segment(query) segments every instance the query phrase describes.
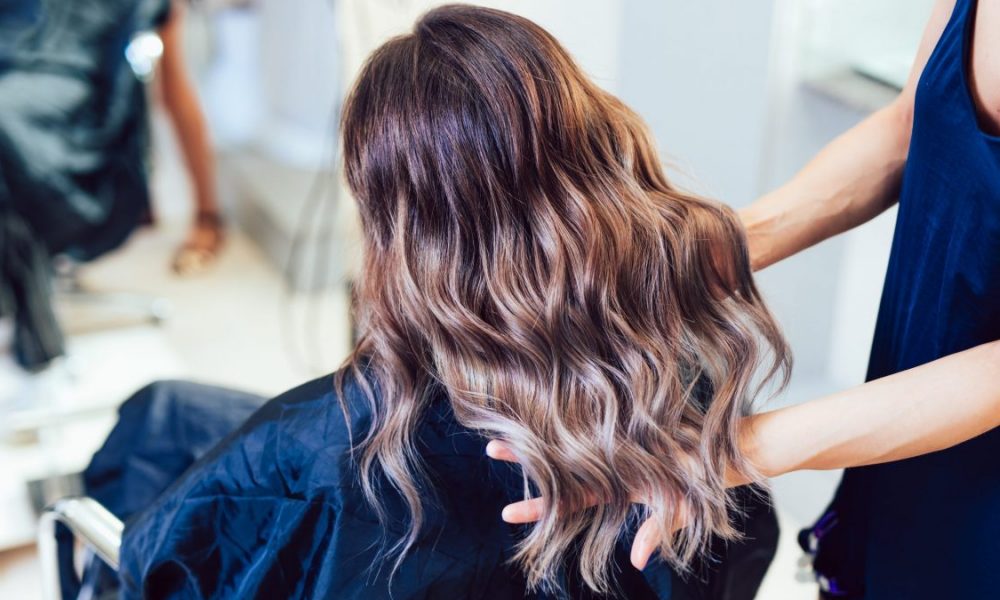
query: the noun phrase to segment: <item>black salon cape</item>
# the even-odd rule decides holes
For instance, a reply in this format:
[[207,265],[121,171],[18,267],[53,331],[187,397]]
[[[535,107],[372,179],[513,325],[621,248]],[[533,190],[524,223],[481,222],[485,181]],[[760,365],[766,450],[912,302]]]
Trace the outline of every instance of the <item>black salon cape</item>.
[[[380,544],[396,542],[405,530],[404,504],[383,480],[382,497],[391,517],[388,529],[382,527],[362,494],[350,449],[350,436],[329,375],[274,398],[196,464],[149,507],[127,523],[122,547],[120,577],[122,598],[209,598],[464,599],[551,598],[557,595],[528,595],[522,575],[507,563],[522,528],[501,522],[502,506],[519,498],[524,485],[517,467],[488,459],[484,452],[486,440],[457,424],[446,401],[433,401],[417,430],[417,446],[433,483],[425,493],[426,523],[419,539],[393,577],[390,562],[377,560]],[[666,566],[656,561],[641,574],[627,563],[631,535],[623,535],[615,558],[622,598],[670,599],[671,575]],[[349,380],[344,399],[350,411],[354,440],[367,429],[371,418],[359,386]],[[588,597],[570,577],[563,581],[568,598]]]
[[13,348],[16,361],[27,369],[40,370],[65,350],[63,336],[50,302],[50,256],[64,254],[84,262],[119,247],[149,210],[147,156],[149,132],[145,89],[126,59],[126,49],[134,34],[158,28],[167,20],[171,0],[0,0],[0,317],[12,317],[15,327]]

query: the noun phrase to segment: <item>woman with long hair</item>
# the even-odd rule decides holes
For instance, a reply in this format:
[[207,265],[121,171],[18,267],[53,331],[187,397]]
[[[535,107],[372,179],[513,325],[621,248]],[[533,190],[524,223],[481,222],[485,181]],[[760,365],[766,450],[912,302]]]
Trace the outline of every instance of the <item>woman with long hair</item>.
[[[711,537],[737,539],[728,487],[790,468],[864,459],[823,452],[845,440],[844,428],[822,436],[817,422],[835,410],[863,410],[853,398],[829,400],[808,408],[751,417],[751,400],[789,367],[786,346],[752,279],[743,229],[729,207],[679,191],[665,177],[644,124],[629,108],[588,80],[553,37],[525,18],[482,8],[447,6],[427,13],[410,33],[388,42],[371,56],[346,104],[343,117],[345,167],[362,216],[366,255],[355,301],[361,339],[343,369],[272,400],[125,528],[121,578],[126,597],[520,598],[553,594],[669,598],[673,571],[684,571]],[[643,572],[627,567],[628,551],[639,517],[664,562],[651,563]],[[531,527],[506,524],[498,518],[503,505],[533,496]],[[520,466],[490,461],[485,452],[488,438],[497,436]],[[914,448],[893,437],[880,455]],[[786,449],[817,460],[784,462]]]
[[542,496],[574,503],[593,493],[609,500],[595,515],[548,514],[520,542],[515,555],[532,585],[553,580],[564,555],[582,538],[581,574],[590,588],[606,591],[614,543],[632,512],[631,496],[649,498],[645,511],[667,532],[680,510],[693,524],[660,548],[673,563],[684,566],[712,533],[731,537],[723,475],[725,467],[747,468],[736,442],[737,426],[755,395],[757,367],[767,360],[765,380],[787,364],[785,343],[753,284],[743,233],[735,214],[724,205],[681,192],[667,181],[646,128],[634,112],[589,80],[552,36],[525,18],[477,8],[455,7],[433,11],[418,23],[414,34],[390,41],[372,55],[345,107],[343,123],[346,176],[359,204],[366,241],[365,262],[357,300],[361,336],[348,368],[337,376],[367,382],[373,425],[359,444],[360,477],[369,500],[377,507],[376,472],[403,495],[411,519],[400,557],[421,529],[423,499],[419,479],[423,465],[412,444],[413,430],[428,402],[446,401],[463,427],[502,436],[520,449],[524,474]]

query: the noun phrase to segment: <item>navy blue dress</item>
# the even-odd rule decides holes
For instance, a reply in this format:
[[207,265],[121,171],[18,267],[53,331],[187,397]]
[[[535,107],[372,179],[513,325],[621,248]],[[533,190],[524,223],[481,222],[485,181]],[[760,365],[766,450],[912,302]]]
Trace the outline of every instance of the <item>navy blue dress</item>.
[[[912,138],[902,186],[896,228],[874,337],[868,380],[889,375],[1000,338],[1000,138],[984,132],[968,85],[967,66],[976,8],[976,0],[958,0],[953,14],[923,72],[917,88]],[[815,567],[829,580],[834,596],[883,600],[1000,598],[1000,429],[951,449],[897,463],[847,470],[830,511],[815,530],[821,539]],[[961,410],[962,397],[954,397],[955,410]]]

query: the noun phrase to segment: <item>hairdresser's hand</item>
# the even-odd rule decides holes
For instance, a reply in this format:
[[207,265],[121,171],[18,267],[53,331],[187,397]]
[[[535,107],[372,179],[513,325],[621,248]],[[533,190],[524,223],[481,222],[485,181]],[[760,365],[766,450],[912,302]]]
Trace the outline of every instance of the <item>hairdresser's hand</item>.
[[[636,534],[631,550],[630,559],[633,566],[640,570],[644,569],[650,557],[660,545],[655,533],[656,529],[652,520],[646,520],[640,527]],[[502,517],[505,522],[516,524],[523,524],[537,521],[541,518],[545,503],[543,498],[534,498],[507,505],[502,512]],[[494,459],[510,462],[518,462],[517,458],[507,445],[497,440],[493,440],[488,443],[486,450],[488,456]],[[678,529],[684,526],[682,517],[674,527]],[[591,501],[590,505],[598,504],[596,498]],[[632,499],[637,503],[642,503],[642,499]]]

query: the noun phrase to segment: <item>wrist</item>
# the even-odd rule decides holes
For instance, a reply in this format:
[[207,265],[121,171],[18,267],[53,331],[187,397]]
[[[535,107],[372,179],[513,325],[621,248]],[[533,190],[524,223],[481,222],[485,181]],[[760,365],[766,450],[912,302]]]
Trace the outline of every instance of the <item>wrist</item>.
[[739,442],[740,452],[752,469],[754,473],[743,473],[735,471],[727,474],[727,485],[734,487],[773,477],[784,474],[787,470],[776,460],[771,448],[767,445],[766,424],[762,423],[769,413],[742,418],[740,427]]
[[766,201],[767,195],[751,205],[736,211],[743,226],[752,270],[757,271],[766,267],[777,261],[772,256],[772,248],[766,231],[771,220],[761,207]]

